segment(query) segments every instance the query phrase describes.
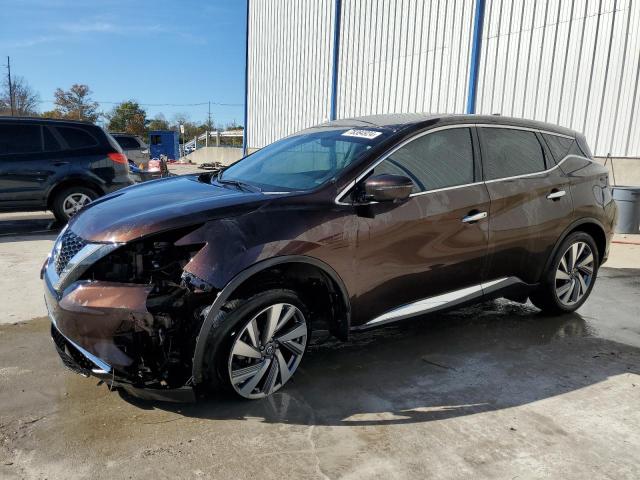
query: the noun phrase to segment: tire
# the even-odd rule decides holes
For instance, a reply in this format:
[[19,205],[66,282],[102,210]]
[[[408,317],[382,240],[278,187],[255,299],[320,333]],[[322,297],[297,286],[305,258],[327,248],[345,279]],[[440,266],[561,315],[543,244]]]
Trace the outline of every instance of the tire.
[[[97,192],[89,188],[80,186],[72,186],[64,189],[57,193],[54,198],[52,204],[52,210],[57,220],[62,223],[67,223],[70,218],[75,214],[84,206],[94,200],[99,196]],[[72,200],[77,202],[77,209],[69,202]]]
[[[584,232],[574,232],[565,239],[555,254],[549,268],[544,274],[540,286],[530,297],[531,302],[546,314],[560,314],[572,312],[581,307],[590,295],[596,280],[600,261],[597,247],[592,237]],[[575,257],[576,253],[578,258],[571,264],[571,258]]]
[[[310,321],[308,310],[295,291],[283,289],[272,289],[254,295],[245,299],[237,299],[226,303],[215,318],[208,338],[204,366],[206,391],[225,389],[247,399],[257,399],[266,397],[283,387],[291,378],[299,366],[310,339]],[[270,321],[273,334],[269,337],[268,333]]]

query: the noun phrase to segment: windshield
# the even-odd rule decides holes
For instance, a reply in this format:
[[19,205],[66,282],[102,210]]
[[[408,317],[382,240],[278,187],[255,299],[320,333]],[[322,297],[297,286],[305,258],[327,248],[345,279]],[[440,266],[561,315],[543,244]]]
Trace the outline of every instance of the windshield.
[[309,190],[319,186],[333,178],[367,151],[386,137],[386,133],[372,129],[350,129],[340,128],[303,133],[282,139],[248,156],[224,170],[219,177],[220,182],[231,181],[241,182],[256,187],[265,192]]

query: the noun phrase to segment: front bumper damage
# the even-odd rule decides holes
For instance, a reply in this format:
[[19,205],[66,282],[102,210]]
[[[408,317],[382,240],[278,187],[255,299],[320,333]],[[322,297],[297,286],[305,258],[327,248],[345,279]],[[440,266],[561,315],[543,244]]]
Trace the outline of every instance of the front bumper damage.
[[[166,388],[159,382],[145,383],[136,378],[132,371],[134,360],[119,346],[118,337],[135,330],[135,323],[150,318],[149,312],[141,312],[140,298],[146,298],[146,294],[137,286],[121,286],[104,285],[97,281],[92,285],[73,285],[70,290],[60,301],[56,300],[55,291],[47,288],[45,298],[51,323],[51,336],[57,352],[66,368],[85,377],[93,376],[103,381],[111,388],[120,388],[139,399],[184,402],[193,402],[196,398],[195,392],[192,386]],[[104,306],[119,298],[118,308]],[[102,294],[96,297],[92,295],[98,289],[102,289]]]
[[[41,273],[45,286],[45,301],[51,322],[51,335],[57,351],[64,365],[71,370],[86,377],[92,376],[104,381],[111,387],[120,388],[139,398],[154,400],[187,402],[195,400],[195,392],[190,380],[192,351],[188,328],[182,328],[181,322],[188,327],[189,321],[182,322],[179,313],[193,310],[193,301],[189,301],[189,288],[174,287],[171,294],[159,293],[153,283],[127,283],[89,278],[82,272],[87,271],[100,259],[92,258],[91,263],[79,268],[72,259],[82,259],[83,251],[79,250],[69,262],[72,271],[58,273],[60,269],[56,267],[56,248],[51,257],[46,261]],[[183,310],[163,312],[167,304],[182,306]],[[115,249],[106,249],[109,253]]]

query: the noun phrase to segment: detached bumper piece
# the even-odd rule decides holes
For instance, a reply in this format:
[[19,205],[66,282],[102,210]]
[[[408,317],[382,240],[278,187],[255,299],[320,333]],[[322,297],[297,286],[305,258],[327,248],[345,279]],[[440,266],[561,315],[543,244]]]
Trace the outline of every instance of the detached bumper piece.
[[106,364],[98,365],[87,356],[88,353],[64,337],[52,323],[51,328],[51,335],[57,352],[66,368],[84,377],[92,376],[104,381],[112,388],[120,388],[132,396],[144,400],[184,403],[195,402],[196,398],[195,392],[191,386],[185,386],[180,388],[166,389],[139,388],[110,373],[110,371],[103,368]]
[[51,326],[51,335],[55,345],[57,352],[61,359],[65,367],[72,371],[85,377],[89,377],[92,373],[92,369],[97,367],[92,363],[70,342],[57,330],[53,324]]

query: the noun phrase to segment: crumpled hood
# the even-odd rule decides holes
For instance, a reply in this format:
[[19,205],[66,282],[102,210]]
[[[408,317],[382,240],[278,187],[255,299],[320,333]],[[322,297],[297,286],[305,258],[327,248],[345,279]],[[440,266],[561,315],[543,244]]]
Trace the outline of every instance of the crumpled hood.
[[201,181],[199,175],[185,175],[139,184],[116,192],[101,198],[90,204],[71,220],[69,228],[83,239],[96,242],[125,242],[161,231],[195,224],[217,218],[236,215],[260,207],[272,197],[259,193],[241,191],[233,187],[225,187]]

